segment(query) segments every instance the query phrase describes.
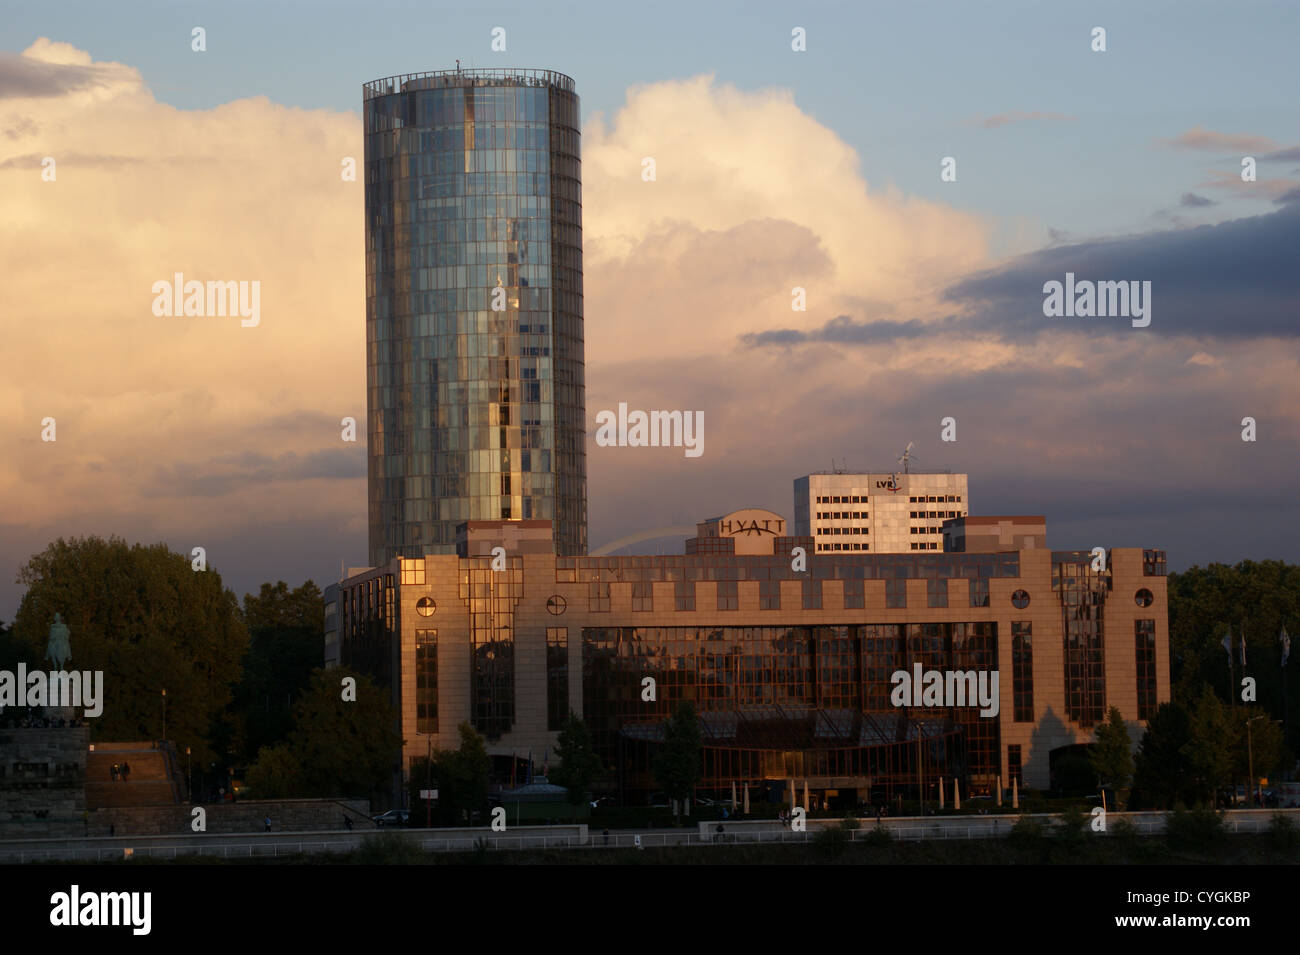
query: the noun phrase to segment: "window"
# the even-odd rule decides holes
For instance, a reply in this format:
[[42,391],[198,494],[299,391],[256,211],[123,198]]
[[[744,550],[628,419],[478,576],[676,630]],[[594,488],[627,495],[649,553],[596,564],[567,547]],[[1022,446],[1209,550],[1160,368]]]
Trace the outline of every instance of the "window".
[[1014,780],[1018,787],[1020,794],[1024,795],[1024,784],[1022,770],[1021,745],[1017,744],[1008,745],[1008,783]]
[[1011,598],[1013,605],[1016,609],[1023,609],[1027,608],[1030,602],[1030,596],[1024,589],[1018,589],[1013,594]]
[[717,611],[738,611],[738,590],[737,581],[717,581]]
[[1138,607],[1143,608],[1150,607],[1154,599],[1152,593],[1149,589],[1141,588],[1135,593],[1135,601]]
[[562,595],[552,595],[547,602],[547,609],[550,614],[559,616],[564,613],[567,608],[567,601]]
[[864,581],[860,578],[843,579],[843,609],[865,609]]
[[418,734],[435,735],[439,732],[438,719],[437,629],[417,629],[415,633],[416,655],[416,711],[417,721],[416,730]]
[[927,579],[927,605],[931,608],[946,608],[948,604],[948,579]]
[[652,582],[648,581],[635,581],[632,586],[631,604],[633,612],[649,612],[653,610]]
[[1145,576],[1165,576],[1167,573],[1166,552],[1161,550],[1143,550],[1143,572]]
[[675,611],[695,611],[695,582],[691,580],[676,580],[675,585]]
[[974,607],[990,607],[989,585],[988,578],[981,577],[969,580],[969,606]]
[[569,711],[569,695],[568,628],[548,628],[546,632],[547,660],[547,730],[558,730],[562,728]]
[[1155,619],[1140,619],[1135,621],[1136,660],[1137,672],[1138,719],[1149,720],[1154,713],[1157,705],[1157,681],[1155,623]]
[[588,588],[589,598],[589,612],[610,612],[610,583],[602,581],[591,581]]
[[432,616],[436,611],[436,602],[431,598],[426,596],[419,599],[416,605],[416,610],[419,615],[426,617]]
[[401,563],[401,585],[425,585],[425,566],[423,560],[417,560],[403,559]]
[[759,610],[781,610],[780,589],[780,580],[759,580]]
[[907,608],[906,579],[902,578],[890,578],[885,580],[886,586],[886,608]]
[[1032,622],[1013,622],[1011,623],[1013,674],[1013,717],[1015,722],[1034,722],[1032,651]]
[[804,578],[802,582],[802,606],[803,610],[822,609],[822,583],[821,579]]

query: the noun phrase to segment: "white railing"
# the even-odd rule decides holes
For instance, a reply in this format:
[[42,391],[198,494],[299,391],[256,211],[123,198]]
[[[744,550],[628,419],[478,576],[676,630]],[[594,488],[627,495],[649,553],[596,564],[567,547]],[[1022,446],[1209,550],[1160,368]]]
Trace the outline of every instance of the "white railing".
[[[838,827],[838,820],[811,820],[806,831],[792,831],[771,822],[727,821],[721,834],[710,828],[717,823],[702,824],[701,829],[635,833],[590,831],[560,835],[539,833],[513,835],[489,832],[442,837],[426,835],[428,831],[400,833],[410,844],[428,852],[465,852],[486,844],[488,850],[642,848],[677,846],[806,843],[813,841],[821,830]],[[63,839],[56,845],[9,848],[0,845],[0,863],[121,860],[125,857],[172,859],[182,856],[216,857],[228,859],[289,856],[319,853],[347,853],[363,848],[370,834],[333,834],[289,841],[278,835],[237,842],[214,842],[228,837],[213,834],[177,844],[171,837],[142,837],[146,843],[128,844],[127,838],[117,837],[112,845],[87,846],[77,840]],[[967,840],[1008,837],[1017,819],[1034,818],[1050,833],[1056,814],[951,817],[931,822],[917,817],[882,819],[880,828],[896,841]],[[1230,833],[1257,833],[1267,831],[1275,813],[1300,820],[1300,809],[1278,810],[1234,810],[1224,813],[1224,827]],[[1149,836],[1165,831],[1165,813],[1108,813],[1106,835],[1113,836],[1116,823],[1125,818],[1140,835]],[[861,819],[860,828],[844,832],[852,842],[860,842],[871,837],[877,825],[874,819]],[[151,845],[147,841],[172,843]]]

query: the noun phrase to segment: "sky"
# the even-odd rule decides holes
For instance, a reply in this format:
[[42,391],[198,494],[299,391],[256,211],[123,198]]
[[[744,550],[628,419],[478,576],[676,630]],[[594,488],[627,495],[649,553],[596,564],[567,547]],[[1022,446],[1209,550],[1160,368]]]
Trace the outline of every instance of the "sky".
[[[1300,267],[1300,68],[1294,55],[1300,10],[1295,4],[595,4],[274,3],[52,3],[10,8],[0,25],[0,332],[0,620],[15,616],[20,565],[55,538],[97,534],[205,551],[237,594],[274,580],[325,582],[366,558],[365,447],[340,440],[341,418],[365,419],[363,204],[361,185],[340,177],[341,162],[361,155],[361,84],[391,74],[469,66],[549,68],[574,76],[581,97],[590,546],[755,505],[792,516],[792,479],[833,465],[887,471],[910,440],[916,467],[969,472],[972,514],[1046,514],[1051,547],[1162,546],[1173,570],[1214,561],[1300,557],[1296,464],[1300,459]],[[596,446],[595,415],[618,405],[703,411],[706,453]],[[152,285],[174,275],[261,282],[260,321],[154,315]],[[1114,317],[1046,317],[1043,286],[1071,273],[1088,280],[1151,282],[1149,326]],[[956,419],[956,441],[940,440],[945,417]],[[496,26],[506,29],[506,51],[491,51]],[[792,310],[794,287],[806,289],[806,311]],[[1255,159],[1255,181],[1242,181],[1242,158]],[[655,158],[656,181],[641,178],[645,156]],[[56,419],[56,441],[41,440],[47,416]],[[192,49],[193,28],[204,28],[206,50]]]

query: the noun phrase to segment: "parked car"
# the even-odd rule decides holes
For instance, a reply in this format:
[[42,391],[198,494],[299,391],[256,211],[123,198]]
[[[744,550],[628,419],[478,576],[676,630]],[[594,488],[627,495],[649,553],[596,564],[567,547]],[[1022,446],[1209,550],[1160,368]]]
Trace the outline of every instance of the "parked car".
[[400,810],[394,809],[373,817],[372,820],[377,827],[394,826],[407,826],[409,823],[409,812],[406,810]]

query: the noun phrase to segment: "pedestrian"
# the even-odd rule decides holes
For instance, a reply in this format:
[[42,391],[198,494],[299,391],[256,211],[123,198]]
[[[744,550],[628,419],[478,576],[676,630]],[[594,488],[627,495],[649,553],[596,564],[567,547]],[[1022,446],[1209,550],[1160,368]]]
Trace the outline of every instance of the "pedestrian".
[[110,822],[110,836],[115,836],[115,824]]
[[351,819],[344,813],[343,819],[345,826],[348,831],[352,831],[353,827]]
[[122,776],[123,782],[128,781],[129,777],[130,770],[129,763],[124,761],[122,765]]
[[111,769],[112,782],[117,782],[120,770],[119,764],[113,763]]
[[266,833],[271,831],[271,819],[269,815],[264,819],[265,829]]
[[604,845],[609,846],[610,833],[608,827],[603,830],[604,841]]

